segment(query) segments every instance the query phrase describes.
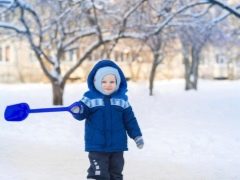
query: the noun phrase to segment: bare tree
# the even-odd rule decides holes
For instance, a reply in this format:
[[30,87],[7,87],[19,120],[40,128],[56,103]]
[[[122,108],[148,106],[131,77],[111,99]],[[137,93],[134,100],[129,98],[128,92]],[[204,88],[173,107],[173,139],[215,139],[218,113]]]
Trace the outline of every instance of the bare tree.
[[201,52],[208,39],[211,34],[212,33],[210,28],[204,27],[204,23],[201,23],[201,24],[189,27],[190,26],[185,26],[181,28],[180,34],[180,38],[182,42],[183,55],[185,70],[185,88],[186,90],[193,89],[197,89],[198,75],[198,70],[200,59]]
[[[150,70],[149,85],[150,95],[153,95],[153,91],[154,83],[155,76],[158,65],[162,62],[164,55],[164,51],[163,44],[166,44],[167,40],[172,38],[171,31],[171,27],[176,25],[178,21],[178,17],[184,12],[194,7],[202,5],[209,5],[208,1],[201,0],[193,2],[185,2],[174,0],[162,1],[164,0],[150,0],[140,9],[136,10],[133,14],[134,14],[128,22],[132,21],[131,22],[133,34],[127,34],[129,38],[134,38],[142,40],[151,50],[153,55],[153,59],[151,71]],[[166,31],[163,33],[164,29]]]
[[149,45],[153,53],[153,61],[150,73],[149,84],[149,94],[152,95],[153,95],[154,80],[155,78],[156,70],[158,66],[162,61],[164,57],[163,55],[162,48],[162,40],[160,35],[155,35],[157,36],[151,36],[148,40]]
[[[201,52],[204,46],[211,35],[213,27],[218,23],[222,21],[230,14],[237,16],[240,13],[235,10],[239,7],[233,8],[218,1],[194,1],[196,2],[182,0],[178,2],[176,1],[165,1],[165,7],[163,3],[159,9],[157,5],[151,6],[154,11],[158,12],[159,16],[158,22],[153,26],[152,30],[148,36],[149,37],[156,34],[160,34],[165,28],[165,30],[172,26],[175,27],[182,27],[181,34],[180,39],[185,42],[182,43],[183,49],[183,53],[185,69],[185,76],[186,84],[185,89],[197,89],[198,74],[198,70]],[[228,13],[217,14],[216,16],[208,17],[206,20],[206,14],[210,14],[209,12],[216,4],[228,11]],[[156,57],[154,52],[154,58],[150,78],[150,95],[152,92],[155,70],[158,65]],[[197,12],[193,11],[197,9]],[[184,18],[187,17],[187,20]],[[205,21],[202,19],[205,18]]]
[[187,23],[183,23],[178,27],[178,31],[179,37],[182,43],[183,58],[185,69],[185,89],[188,90],[193,89],[197,89],[199,63],[200,61],[200,57],[203,47],[207,44],[210,39],[211,41],[211,36],[216,35],[219,31],[215,26],[221,22],[229,16],[230,12],[225,12],[221,9],[214,8],[213,12],[210,10],[215,6],[211,5],[206,9],[200,11],[197,8],[197,13],[193,10],[183,15],[188,18],[190,14],[191,21],[188,19]]
[[[106,43],[116,41],[123,36],[127,20],[129,17],[145,0],[140,0],[130,4],[133,6],[126,6],[123,8],[124,5],[114,4],[99,0],[59,1],[43,0],[36,0],[30,4],[30,0],[28,3],[23,0],[11,0],[7,1],[0,1],[1,7],[5,7],[4,13],[9,11],[13,13],[15,18],[10,22],[0,22],[0,27],[16,33],[26,38],[31,48],[34,52],[39,62],[44,73],[51,83],[53,92],[53,104],[63,104],[63,98],[64,88],[67,80],[70,76],[91,54],[94,51]],[[62,71],[62,62],[66,56],[70,51],[77,51],[79,55],[78,59],[73,64],[66,72]]]
[[[158,21],[153,23],[152,22],[151,20],[152,27],[149,34],[148,33],[148,38],[150,43],[149,46],[151,47],[153,54],[153,61],[150,75],[149,84],[150,95],[154,95],[153,94],[154,81],[156,70],[158,66],[164,58],[164,48],[163,44],[165,44],[171,39],[175,37],[173,36],[171,31],[171,27],[178,26],[179,17],[181,18],[182,14],[192,8],[196,6],[204,5],[209,4],[205,1],[193,2],[187,3],[183,3],[172,0],[173,1],[160,1],[162,2],[161,6],[160,4],[156,4],[156,1],[152,1],[152,3],[150,3],[150,8],[158,15],[154,18]],[[197,55],[196,52],[195,55]]]

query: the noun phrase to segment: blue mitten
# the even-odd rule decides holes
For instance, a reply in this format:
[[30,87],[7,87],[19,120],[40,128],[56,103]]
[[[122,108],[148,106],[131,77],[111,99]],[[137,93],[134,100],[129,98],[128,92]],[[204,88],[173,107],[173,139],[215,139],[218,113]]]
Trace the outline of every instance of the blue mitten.
[[134,140],[136,144],[136,146],[140,149],[142,149],[144,145],[144,142],[142,136],[136,136],[138,137],[134,138]]
[[77,103],[73,103],[71,106],[71,107],[70,111],[75,114],[82,113],[83,109],[83,107],[80,103],[79,105],[79,102],[75,102]]

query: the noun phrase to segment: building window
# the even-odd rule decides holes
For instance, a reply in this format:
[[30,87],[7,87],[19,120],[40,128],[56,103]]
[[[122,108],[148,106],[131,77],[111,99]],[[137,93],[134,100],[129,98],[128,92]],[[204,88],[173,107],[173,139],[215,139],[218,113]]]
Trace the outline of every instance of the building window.
[[119,55],[118,51],[115,51],[114,54],[114,58],[116,62],[119,61]]
[[64,52],[62,55],[62,61],[66,61],[66,54]]
[[10,11],[10,13],[2,14],[0,16],[0,21],[3,21],[8,22],[12,19],[13,15],[11,13]]
[[73,61],[74,59],[74,52],[75,51],[71,50],[69,52],[69,61]]
[[5,51],[5,58],[6,62],[9,62],[10,60],[10,47],[8,46],[6,46]]
[[79,60],[81,55],[81,54],[79,47],[76,51],[76,56],[77,60]]
[[31,62],[35,62],[37,59],[35,53],[32,51],[30,51],[29,55],[29,59]]
[[1,62],[3,57],[2,56],[2,47],[0,47],[0,62]]
[[226,64],[227,63],[227,59],[224,55],[220,54],[219,53],[216,57],[216,63],[219,64]]
[[77,51],[74,49],[73,49],[69,51],[68,58],[69,56],[69,61],[77,61]]

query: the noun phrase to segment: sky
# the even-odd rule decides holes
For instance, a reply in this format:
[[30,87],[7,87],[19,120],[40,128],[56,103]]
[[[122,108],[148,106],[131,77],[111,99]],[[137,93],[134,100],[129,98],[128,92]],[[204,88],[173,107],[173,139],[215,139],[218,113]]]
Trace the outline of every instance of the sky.
[[[240,123],[239,119],[240,99],[240,81],[218,80],[220,81],[199,80],[199,91],[184,91],[184,80],[173,80],[156,82],[153,97],[148,96],[148,87],[146,83],[137,83],[129,82],[128,90],[129,101],[132,106],[142,131],[145,144],[144,148],[139,151],[133,140],[129,139],[129,151],[124,153],[125,165],[123,172],[125,180],[233,180],[240,179],[239,169],[240,165]],[[84,150],[84,121],[76,121],[68,112],[53,113],[31,114],[23,122],[8,122],[4,120],[4,111],[7,105],[23,102],[27,102],[31,108],[52,107],[51,90],[51,84],[0,84],[0,180],[50,180],[54,179],[65,180],[73,180],[86,179],[86,172],[89,165],[87,154]],[[64,105],[67,106],[80,99],[88,87],[84,84],[68,84],[65,89],[64,100]]]

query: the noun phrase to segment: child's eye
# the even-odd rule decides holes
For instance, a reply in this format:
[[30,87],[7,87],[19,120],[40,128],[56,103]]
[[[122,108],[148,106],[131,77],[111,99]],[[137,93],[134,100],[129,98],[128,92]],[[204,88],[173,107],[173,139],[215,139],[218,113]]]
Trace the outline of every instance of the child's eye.
[[106,81],[102,81],[102,83],[106,83]]

